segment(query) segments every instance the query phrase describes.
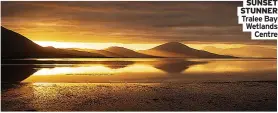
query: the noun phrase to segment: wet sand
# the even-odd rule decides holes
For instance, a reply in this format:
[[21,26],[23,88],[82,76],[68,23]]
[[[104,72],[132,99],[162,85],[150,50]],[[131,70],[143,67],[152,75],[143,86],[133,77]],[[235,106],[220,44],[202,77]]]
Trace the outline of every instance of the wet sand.
[[266,82],[205,82],[183,83],[45,83],[23,84],[2,84],[1,105],[1,110],[4,111],[81,111],[277,111],[277,81],[268,81]]

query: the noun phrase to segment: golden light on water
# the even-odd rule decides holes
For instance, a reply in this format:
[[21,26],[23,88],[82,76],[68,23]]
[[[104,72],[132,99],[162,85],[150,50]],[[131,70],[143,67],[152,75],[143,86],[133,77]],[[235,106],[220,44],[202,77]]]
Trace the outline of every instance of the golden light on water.
[[[189,67],[186,71],[185,69],[183,73],[218,73],[235,72],[247,72],[254,71],[255,68],[257,72],[261,71],[272,70],[276,70],[277,65],[270,61],[269,62],[265,61],[266,62],[256,61],[250,61],[247,63],[243,61],[213,61],[215,62],[211,62],[204,64],[196,65]],[[259,68],[256,67],[259,65],[263,65],[263,67]]]
[[112,69],[103,65],[91,65],[87,67],[86,66],[76,67],[64,67],[46,68],[40,69],[40,70],[33,74],[31,75],[34,76],[52,75],[67,75],[81,74],[79,75],[85,74],[83,75],[94,73],[125,73],[123,72],[130,73],[128,72],[137,73],[145,73],[147,72],[152,73],[150,72],[159,73],[163,73],[163,71],[157,69],[149,65],[141,64],[135,64],[137,65],[133,65],[122,68],[116,69]]
[[161,59],[153,58],[146,58],[148,59],[142,58],[144,59],[140,58],[33,58],[35,59],[30,58],[29,60],[45,61],[120,61],[118,62],[123,61],[158,61]]
[[50,86],[54,85],[54,83],[42,82],[37,82],[35,83],[31,83],[35,86]]
[[69,82],[97,82],[113,80],[117,80],[117,81],[125,79],[138,79],[151,78],[161,76],[166,76],[166,73],[149,65],[145,64],[136,64],[124,67],[119,67],[115,66],[114,68],[106,67],[105,65],[97,64],[95,65],[90,65],[88,66],[80,65],[76,67],[63,67],[47,68],[43,68],[39,70],[23,81],[21,82],[62,82],[60,81]]
[[[21,82],[44,83],[58,83],[62,82],[73,83],[88,83],[111,82],[139,82],[167,80],[179,80],[183,77],[183,80],[187,80],[187,75],[202,75],[206,76],[210,74],[218,74],[225,75],[229,74],[233,75],[241,73],[244,75],[252,76],[254,74],[262,72],[271,72],[276,70],[276,62],[272,60],[266,60],[262,61],[258,60],[254,61],[228,60],[217,60],[213,61],[208,61],[207,63],[203,63],[190,65],[185,65],[182,63],[173,63],[165,61],[135,62],[129,65],[125,65],[109,64],[111,65],[103,64],[77,64],[69,66],[60,66],[52,68],[39,68],[39,70],[26,79]],[[158,66],[157,62],[166,62],[159,65]],[[173,68],[173,69],[169,70],[168,66]],[[177,70],[174,69],[177,68]]]
[[83,67],[61,67],[49,68],[45,68],[41,69],[32,75],[32,76],[36,76],[51,75],[63,75],[72,74],[70,75],[75,74],[86,74],[96,72],[100,72],[111,73],[112,71],[112,70],[106,67],[99,65],[95,65],[97,66]]
[[204,64],[206,65],[199,65],[193,66],[183,72],[186,73],[193,73],[208,72],[220,73],[227,72],[242,72],[247,71],[246,69],[241,67],[235,66],[228,66],[226,65],[222,66],[218,66],[210,67],[214,64],[206,64],[208,65]]

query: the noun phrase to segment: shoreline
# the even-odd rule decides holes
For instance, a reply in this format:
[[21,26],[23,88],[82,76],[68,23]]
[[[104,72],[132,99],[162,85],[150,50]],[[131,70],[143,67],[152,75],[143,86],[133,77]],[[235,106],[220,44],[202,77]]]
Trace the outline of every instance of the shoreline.
[[1,98],[2,106],[2,111],[27,111],[31,110],[40,111],[277,111],[277,81],[245,81],[243,82],[213,82],[191,83],[84,83],[57,83],[45,84],[41,83],[33,84],[15,85],[9,89],[2,91]]

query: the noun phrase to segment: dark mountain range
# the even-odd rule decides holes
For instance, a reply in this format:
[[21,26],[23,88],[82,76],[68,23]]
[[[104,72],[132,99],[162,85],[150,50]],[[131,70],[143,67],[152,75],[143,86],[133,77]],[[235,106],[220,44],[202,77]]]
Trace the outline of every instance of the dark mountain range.
[[148,50],[139,51],[135,51],[122,47],[110,47],[106,49],[102,50],[98,50],[88,49],[84,50],[72,49],[60,49],[52,47],[42,47],[25,37],[13,31],[7,29],[1,26],[2,42],[1,46],[2,50],[2,56],[1,54],[2,59],[25,58],[85,58],[83,57],[90,58],[106,57],[123,58],[143,58],[166,57],[171,57],[194,58],[235,58],[227,55],[220,55],[201,50],[194,49],[187,46],[181,43],[175,42],[171,42],[164,44],[158,46]]
[[137,58],[147,58],[158,57],[154,55],[148,55],[140,53],[137,52],[123,47],[110,47],[104,50],[112,53],[118,53],[116,54],[120,55],[124,57]]
[[69,57],[67,58],[76,57],[105,57],[104,55],[98,54],[73,50],[58,49],[51,47],[42,47],[32,41],[20,34],[13,31],[7,29],[1,26],[1,51],[2,51],[1,55],[2,59],[22,58],[54,58]]
[[104,50],[99,50],[91,49],[77,48],[66,48],[69,50],[74,50],[83,51],[87,52],[100,54],[107,57],[118,58],[125,57],[116,53],[111,52]]

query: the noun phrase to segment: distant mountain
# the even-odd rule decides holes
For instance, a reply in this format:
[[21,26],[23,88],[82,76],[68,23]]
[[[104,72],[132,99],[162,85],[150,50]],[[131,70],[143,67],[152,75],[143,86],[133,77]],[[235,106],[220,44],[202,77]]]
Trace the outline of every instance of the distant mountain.
[[52,47],[42,47],[32,41],[20,34],[13,31],[7,29],[1,26],[1,57],[2,59],[21,58],[44,58],[67,57],[105,57],[105,56],[98,54],[94,54],[87,52],[85,52],[74,50],[57,49]]
[[2,59],[23,58],[77,58],[88,57],[86,58],[108,57],[125,58],[123,57],[134,58],[142,58],[165,57],[174,57],[197,58],[232,58],[232,56],[214,54],[206,51],[198,50],[189,47],[183,44],[176,42],[171,42],[155,47],[151,49],[137,52],[126,48],[120,47],[110,47],[106,49],[102,50],[89,50],[83,51],[85,50],[65,49],[59,49],[52,47],[42,47],[23,36],[13,31],[7,29],[1,26],[1,41],[2,39],[1,46],[2,50],[1,57]]
[[95,52],[93,51],[88,51],[91,52],[98,53],[103,55],[107,57],[113,57],[117,58],[124,57],[124,56],[119,54],[108,51],[104,50],[95,50]]
[[213,46],[208,46],[204,48],[204,50],[212,52],[218,54],[232,55],[240,57],[248,57],[265,58],[277,58],[277,49],[267,48],[268,47],[251,46],[247,46],[235,48],[229,48],[225,49],[217,48]]
[[152,49],[139,51],[141,53],[149,55],[155,55],[165,57],[185,58],[233,58],[233,56],[224,55],[220,55],[216,54],[201,50],[194,49],[189,47],[188,46],[178,42],[168,42],[170,43],[166,43],[153,48]]
[[119,58],[124,57],[124,56],[114,53],[104,50],[100,50],[90,49],[76,48],[66,48],[69,50],[75,50],[88,52],[93,53],[100,54],[107,57]]
[[127,49],[123,47],[117,47],[113,46],[115,47],[110,47],[104,50],[112,53],[115,53],[124,57],[137,58],[147,58],[156,57],[158,56],[152,55],[148,55],[140,53],[137,52],[129,49]]

